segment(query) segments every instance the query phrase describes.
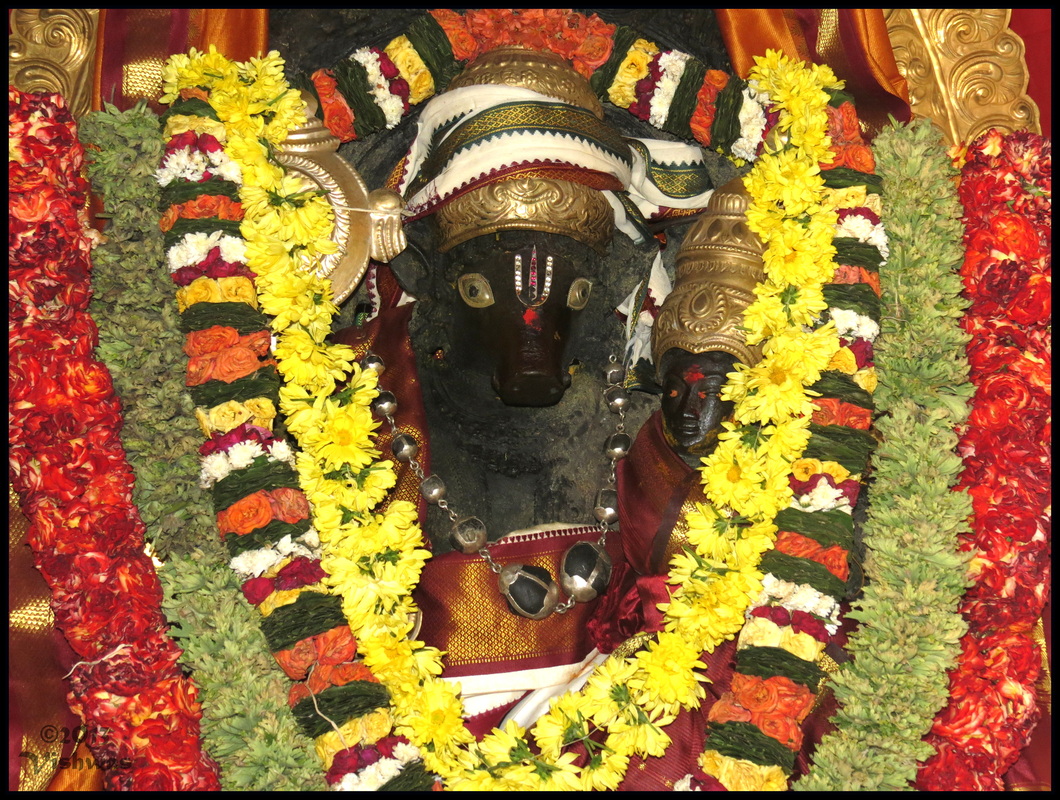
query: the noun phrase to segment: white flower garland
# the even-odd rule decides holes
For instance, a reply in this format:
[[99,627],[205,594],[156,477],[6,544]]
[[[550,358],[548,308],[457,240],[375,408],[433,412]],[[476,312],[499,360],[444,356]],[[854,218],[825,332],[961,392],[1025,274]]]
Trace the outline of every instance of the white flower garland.
[[889,250],[887,236],[882,223],[874,223],[868,218],[859,214],[852,214],[843,218],[837,228],[837,236],[854,238],[861,242],[873,245],[880,251],[885,261],[889,256]]
[[743,91],[744,101],[741,106],[739,114],[740,136],[732,146],[732,152],[734,156],[750,162],[756,159],[758,147],[763,139],[767,120],[765,110],[765,103],[768,98],[758,92],[756,88],[756,84],[753,80]]
[[650,101],[649,123],[658,128],[662,128],[666,121],[677,89],[691,56],[678,51],[669,51],[662,54],[659,59],[659,63],[662,73]]
[[316,530],[311,528],[295,540],[289,534],[268,547],[245,551],[231,559],[229,566],[242,582],[259,576],[288,558],[304,557],[316,560],[321,557],[320,542]]
[[357,50],[349,57],[364,66],[367,73],[368,86],[374,100],[385,116],[387,129],[392,129],[400,122],[404,112],[404,103],[400,97],[390,91],[389,82],[383,74],[379,55],[366,47]]
[[862,315],[853,310],[834,308],[828,309],[840,337],[850,339],[863,338],[872,343],[879,334],[879,325],[868,316]]
[[221,231],[215,231],[211,233],[199,232],[191,232],[185,235],[167,251],[166,257],[169,270],[172,274],[183,267],[194,266],[203,262],[213,248],[219,247],[223,261],[242,264],[246,262],[246,244],[244,238],[231,236]]
[[217,482],[223,479],[236,470],[243,469],[250,466],[257,457],[266,456],[270,462],[282,462],[295,466],[295,455],[285,440],[277,440],[270,443],[267,448],[255,441],[244,441],[235,443],[225,452],[212,453],[202,458],[199,482],[200,488],[209,489]]

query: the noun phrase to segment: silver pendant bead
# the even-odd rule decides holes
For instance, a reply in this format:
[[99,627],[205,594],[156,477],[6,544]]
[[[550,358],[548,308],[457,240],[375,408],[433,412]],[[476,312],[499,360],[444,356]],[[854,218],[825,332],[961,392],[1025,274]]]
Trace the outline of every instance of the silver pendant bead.
[[589,602],[605,592],[610,580],[612,568],[611,558],[601,544],[586,541],[577,543],[567,550],[562,561],[560,575],[560,584],[565,594],[577,602]]
[[391,417],[397,408],[397,401],[395,396],[392,392],[383,390],[379,392],[377,397],[372,401],[371,406],[372,410],[378,415],[382,417]]
[[613,460],[621,459],[627,455],[632,445],[632,438],[627,434],[621,432],[610,435],[605,443],[605,451],[609,458]]
[[475,517],[467,517],[457,521],[453,526],[450,533],[449,540],[454,548],[467,555],[475,554],[487,544],[487,531],[483,522]]
[[382,374],[385,370],[385,365],[381,357],[373,353],[369,353],[360,362],[362,369],[370,369],[375,371],[379,374]]
[[604,397],[611,411],[617,413],[624,411],[628,408],[630,400],[629,394],[624,388],[615,386],[608,389],[604,392]]
[[418,453],[419,445],[411,435],[400,433],[393,437],[391,445],[391,450],[395,458],[399,461],[404,462],[408,462],[415,458]]
[[420,491],[423,497],[431,504],[436,504],[446,497],[446,487],[442,479],[437,474],[432,474],[422,481],[420,485]]
[[498,578],[498,587],[513,613],[535,620],[543,619],[552,613],[557,607],[559,598],[559,588],[546,569],[512,562],[502,568]]
[[603,369],[606,384],[621,385],[625,378],[625,368],[620,364],[610,364]]
[[618,498],[616,489],[603,488],[598,492],[596,500],[596,505],[594,509],[594,514],[597,520],[606,524],[611,524],[618,521]]

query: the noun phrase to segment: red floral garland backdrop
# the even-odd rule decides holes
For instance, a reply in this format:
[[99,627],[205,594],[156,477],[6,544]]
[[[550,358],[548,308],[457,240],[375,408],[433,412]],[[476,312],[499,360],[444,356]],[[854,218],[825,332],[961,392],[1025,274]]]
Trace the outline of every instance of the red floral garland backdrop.
[[918,789],[1003,790],[1002,778],[1026,746],[1039,719],[1036,687],[1043,656],[1030,635],[1047,602],[1050,572],[1051,382],[1051,142],[1025,131],[1007,135],[991,129],[969,146],[959,188],[964,209],[966,257],[962,272],[968,297],[973,300],[962,325],[972,337],[967,349],[976,394],[960,450],[966,466],[961,482],[973,499],[974,527],[961,546],[976,553],[970,569],[975,582],[966,595],[961,609],[969,624],[958,667],[951,675],[950,704],[939,715],[928,739],[938,750],[918,776]]
[[144,527],[131,498],[133,476],[120,441],[121,411],[107,368],[93,357],[98,332],[88,312],[92,244],[84,226],[87,185],[81,174],[83,151],[77,139],[73,119],[60,96],[23,93],[9,88],[9,353],[9,403],[10,477],[32,526],[28,537],[38,566],[52,590],[56,624],[82,660],[72,671],[69,700],[88,728],[88,743],[110,789],[183,790],[219,788],[216,764],[200,749],[198,691],[179,668],[180,648],[167,636],[160,583],[144,547]]

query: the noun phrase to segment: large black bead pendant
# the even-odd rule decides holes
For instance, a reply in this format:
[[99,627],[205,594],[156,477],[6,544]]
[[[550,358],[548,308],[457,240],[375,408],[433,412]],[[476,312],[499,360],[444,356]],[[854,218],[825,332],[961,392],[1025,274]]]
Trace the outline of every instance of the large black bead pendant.
[[541,567],[512,563],[503,567],[499,575],[498,582],[499,588],[512,612],[534,620],[544,619],[557,608],[560,590],[547,570]]
[[612,570],[612,560],[603,546],[594,542],[578,542],[566,551],[561,565],[560,580],[564,593],[577,602],[587,602],[594,599],[605,591],[609,583]]

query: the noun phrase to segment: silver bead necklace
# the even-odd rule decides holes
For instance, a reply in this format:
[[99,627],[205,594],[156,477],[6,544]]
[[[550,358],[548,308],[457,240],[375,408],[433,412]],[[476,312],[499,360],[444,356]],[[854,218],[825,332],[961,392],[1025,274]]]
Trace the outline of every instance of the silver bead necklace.
[[[623,385],[625,371],[613,354],[604,372],[606,386],[603,396],[611,412],[617,416],[616,427],[606,440],[604,450],[611,463],[606,484],[597,492],[594,515],[600,536],[596,542],[578,541],[565,552],[561,564],[559,585],[545,568],[517,563],[499,564],[492,557],[486,527],[478,517],[458,515],[447,500],[445,482],[436,474],[426,475],[417,460],[419,446],[412,436],[399,432],[393,416],[397,409],[397,399],[391,391],[381,390],[372,404],[372,410],[389,423],[393,435],[391,449],[395,459],[408,465],[418,479],[421,496],[447,514],[452,524],[449,540],[453,547],[467,555],[478,554],[498,577],[498,588],[512,612],[534,620],[543,619],[553,613],[566,614],[576,603],[591,601],[605,591],[610,580],[612,568],[611,560],[605,549],[607,534],[618,519],[618,503],[616,465],[629,451],[633,441],[625,431],[624,417],[631,398]],[[370,353],[361,360],[361,368],[374,370],[381,375],[386,367],[378,355]],[[567,600],[560,601],[560,587],[567,596]]]

